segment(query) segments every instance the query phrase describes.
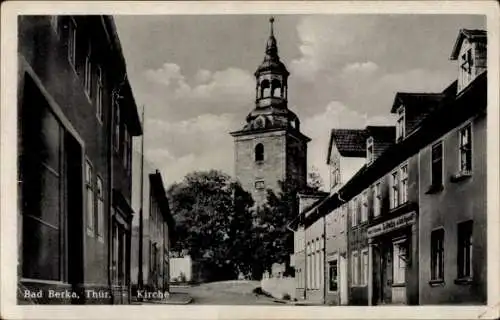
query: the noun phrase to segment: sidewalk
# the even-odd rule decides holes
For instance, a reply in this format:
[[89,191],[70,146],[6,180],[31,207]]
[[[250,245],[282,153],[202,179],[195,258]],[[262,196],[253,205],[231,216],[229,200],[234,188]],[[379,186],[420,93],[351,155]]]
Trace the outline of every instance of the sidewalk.
[[173,293],[171,292],[168,298],[159,300],[160,299],[154,299],[139,301],[133,301],[132,304],[149,305],[157,304],[170,305],[185,305],[191,303],[193,300],[191,296],[188,295],[190,294],[184,293]]

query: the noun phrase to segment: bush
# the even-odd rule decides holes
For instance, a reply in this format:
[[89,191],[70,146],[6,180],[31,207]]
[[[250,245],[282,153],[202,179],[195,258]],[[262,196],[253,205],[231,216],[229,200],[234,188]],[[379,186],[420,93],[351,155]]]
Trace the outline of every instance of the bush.
[[284,294],[282,299],[285,300],[291,300],[291,296],[287,293]]

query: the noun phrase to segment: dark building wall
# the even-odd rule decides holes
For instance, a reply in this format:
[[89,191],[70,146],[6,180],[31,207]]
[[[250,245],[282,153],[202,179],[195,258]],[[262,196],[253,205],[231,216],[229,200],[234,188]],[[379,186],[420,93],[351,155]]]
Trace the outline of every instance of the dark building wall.
[[286,177],[289,181],[293,181],[295,185],[301,189],[305,187],[306,183],[307,175],[307,143],[291,135],[287,135],[287,139],[286,143],[287,147],[286,152]]
[[[346,207],[341,206],[336,208],[326,216],[326,224],[325,228],[326,232],[325,256],[326,254],[325,265],[325,303],[328,305],[339,305],[342,286],[343,277],[347,277],[350,270],[342,270],[341,263],[341,258],[342,254],[347,259],[347,231],[346,227],[347,217],[347,212]],[[337,286],[336,290],[330,290],[330,284],[329,261],[337,260]],[[348,266],[348,262],[344,265]]]
[[[487,248],[486,219],[486,183],[487,179],[486,146],[486,116],[483,114],[472,119],[472,176],[462,181],[453,182],[449,179],[459,171],[459,130],[462,126],[457,127],[440,138],[443,143],[444,164],[443,179],[444,189],[440,192],[429,194],[425,193],[429,189],[431,174],[430,170],[431,152],[431,145],[422,149],[419,156],[420,162],[420,298],[421,304],[465,303],[486,303],[487,291],[486,252]],[[457,276],[457,223],[473,219],[473,246],[472,251],[473,259],[473,282],[460,284],[455,283]],[[444,282],[432,286],[428,283],[431,279],[431,231],[437,228],[444,228]]]
[[[86,53],[76,51],[76,67],[72,66],[69,62],[67,54],[67,33],[64,27],[70,17],[61,17],[59,29],[55,30],[50,23],[50,16],[19,16],[19,42],[20,66],[19,70],[21,79],[30,75],[25,74],[26,66],[32,69],[43,85],[46,91],[59,107],[65,116],[84,141],[84,155],[91,163],[95,175],[99,175],[103,179],[104,199],[104,206],[107,207],[110,198],[108,192],[108,166],[107,153],[109,132],[108,121],[111,100],[106,72],[104,68],[103,117],[102,124],[96,118],[95,95],[88,96],[84,91],[83,78],[84,58]],[[107,283],[107,269],[108,223],[106,214],[104,221],[104,234],[101,241],[94,236],[85,235],[85,282],[99,285]],[[78,37],[90,37],[96,49],[94,63],[105,64],[106,55],[100,54],[98,48],[108,47],[101,25],[100,17],[88,17],[86,21],[76,18],[79,26],[78,31]],[[83,25],[94,24],[93,28],[84,29]],[[95,93],[95,81],[91,91]]]

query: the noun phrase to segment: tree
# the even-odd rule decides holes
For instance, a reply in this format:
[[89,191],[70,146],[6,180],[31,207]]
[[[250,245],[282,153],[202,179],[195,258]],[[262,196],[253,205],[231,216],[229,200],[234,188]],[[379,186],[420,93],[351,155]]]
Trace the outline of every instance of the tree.
[[236,278],[239,272],[249,273],[250,259],[247,254],[251,248],[252,226],[252,216],[251,209],[253,202],[251,195],[224,173],[214,170],[202,172],[194,172],[187,175],[182,182],[171,185],[167,192],[176,223],[178,239],[172,249],[176,251],[186,251],[205,273],[204,277],[210,281],[230,279]]
[[307,180],[308,189],[315,191],[317,191],[323,188],[324,186],[323,180],[320,175],[317,168],[313,166],[308,174],[307,178],[308,182]]

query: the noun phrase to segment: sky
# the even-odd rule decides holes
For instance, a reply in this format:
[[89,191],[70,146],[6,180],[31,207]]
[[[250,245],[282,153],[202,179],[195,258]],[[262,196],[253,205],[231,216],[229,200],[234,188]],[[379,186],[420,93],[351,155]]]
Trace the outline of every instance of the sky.
[[[264,58],[265,44],[269,34],[269,15],[145,15],[139,16],[114,16],[127,65],[129,79],[140,112],[145,106],[145,156],[162,174],[167,185],[180,180],[188,173],[197,170],[218,169],[234,176],[234,144],[229,132],[243,128],[247,114],[254,108],[255,86],[254,72]],[[485,29],[485,16],[463,15],[339,15],[276,15],[274,26],[280,56],[290,72],[288,106],[301,118],[301,131],[312,139],[308,146],[308,168],[320,173],[325,183],[329,183],[326,162],[329,136],[331,128],[363,128],[367,125],[391,125],[395,123],[390,110],[396,91],[440,92],[457,78],[458,68],[449,58],[460,28]]]

